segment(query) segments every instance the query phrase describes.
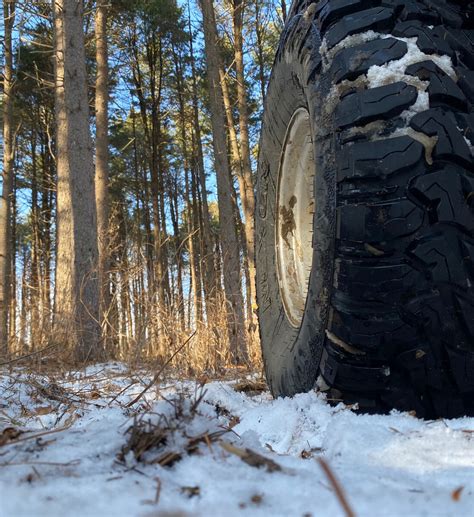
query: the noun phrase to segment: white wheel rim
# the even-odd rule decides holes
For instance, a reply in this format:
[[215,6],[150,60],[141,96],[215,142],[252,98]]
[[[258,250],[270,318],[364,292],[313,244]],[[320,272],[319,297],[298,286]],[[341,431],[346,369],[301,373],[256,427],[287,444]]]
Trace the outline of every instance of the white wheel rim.
[[276,245],[277,273],[280,293],[286,315],[291,325],[298,329],[303,318],[312,264],[313,252],[312,240],[314,205],[314,184],[315,166],[308,110],[300,108],[293,114],[286,133],[280,163],[277,190],[277,206],[275,239]]

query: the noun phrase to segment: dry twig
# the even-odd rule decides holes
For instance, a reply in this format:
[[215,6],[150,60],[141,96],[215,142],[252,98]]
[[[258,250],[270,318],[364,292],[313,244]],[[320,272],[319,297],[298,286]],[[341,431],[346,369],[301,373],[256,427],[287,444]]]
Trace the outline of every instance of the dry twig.
[[125,406],[130,407],[140,400],[143,396],[158,380],[161,375],[165,369],[182,349],[189,343],[196,333],[195,330],[186,340],[170,357],[162,366],[152,379],[140,394]]
[[272,460],[261,455],[247,448],[243,449],[231,444],[227,442],[221,441],[220,444],[222,448],[228,452],[237,456],[243,461],[249,465],[257,468],[264,467],[270,472],[281,471],[282,467],[278,464]]
[[347,517],[355,517],[355,514],[351,508],[346,497],[343,489],[341,485],[335,476],[328,464],[323,458],[319,457],[317,460],[324,472],[328,480],[333,488],[340,503]]
[[11,440],[4,444],[5,446],[7,445],[11,445],[15,444],[29,440],[38,438],[43,436],[60,432],[64,431],[70,428],[72,424],[71,422],[71,424],[57,429],[48,430],[33,434],[34,435],[24,436],[22,437],[17,439]]

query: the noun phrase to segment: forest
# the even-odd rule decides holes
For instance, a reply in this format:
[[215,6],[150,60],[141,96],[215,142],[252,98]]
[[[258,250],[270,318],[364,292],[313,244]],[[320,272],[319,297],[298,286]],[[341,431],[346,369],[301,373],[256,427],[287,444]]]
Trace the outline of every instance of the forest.
[[2,168],[0,188],[0,517],[100,517],[283,516],[472,516],[474,497],[474,111],[474,4],[456,0],[295,0],[291,5],[284,0],[3,0],[1,80]]
[[4,0],[3,5],[4,52],[2,114],[3,132],[3,164],[0,218],[0,355],[11,358],[48,351],[65,360],[84,362],[97,359],[166,360],[180,348],[179,361],[192,371],[215,370],[227,364],[260,364],[256,316],[253,212],[255,208],[254,180],[261,112],[272,61],[287,10],[284,0],[227,0],[219,1],[129,0],[30,2]]

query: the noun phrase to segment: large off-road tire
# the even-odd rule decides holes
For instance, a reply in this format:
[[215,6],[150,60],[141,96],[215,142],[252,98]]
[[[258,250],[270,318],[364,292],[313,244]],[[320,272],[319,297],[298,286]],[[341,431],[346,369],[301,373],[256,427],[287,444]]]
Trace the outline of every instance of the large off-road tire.
[[317,2],[296,1],[293,5],[279,45],[266,98],[260,146],[257,187],[256,226],[257,294],[262,348],[268,383],[274,396],[289,395],[314,388],[318,376],[347,402],[357,402],[363,411],[413,410],[421,417],[450,417],[474,413],[474,118],[474,40],[472,3],[437,0],[325,0]]

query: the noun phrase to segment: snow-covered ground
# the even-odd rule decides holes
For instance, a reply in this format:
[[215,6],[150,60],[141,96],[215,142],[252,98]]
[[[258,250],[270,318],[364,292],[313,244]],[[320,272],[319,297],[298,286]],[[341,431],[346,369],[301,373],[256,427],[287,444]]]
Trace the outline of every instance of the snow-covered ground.
[[[0,516],[188,516],[192,515],[215,516],[249,515],[334,516],[346,514],[336,487],[341,489],[353,513],[360,516],[474,515],[474,418],[425,422],[407,414],[394,413],[387,416],[358,415],[342,405],[331,407],[322,395],[314,392],[287,399],[273,400],[258,380],[208,382],[203,386],[193,382],[167,381],[150,389],[138,402],[130,405],[149,380],[130,373],[122,364],[107,364],[59,377],[32,375],[20,370],[0,372]],[[330,473],[339,480],[335,486]]]

